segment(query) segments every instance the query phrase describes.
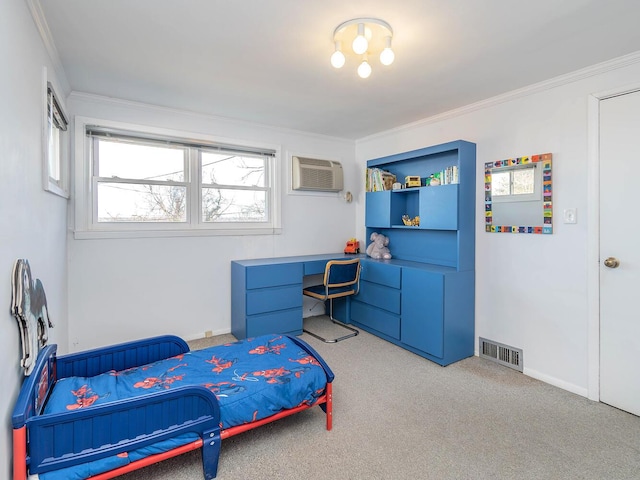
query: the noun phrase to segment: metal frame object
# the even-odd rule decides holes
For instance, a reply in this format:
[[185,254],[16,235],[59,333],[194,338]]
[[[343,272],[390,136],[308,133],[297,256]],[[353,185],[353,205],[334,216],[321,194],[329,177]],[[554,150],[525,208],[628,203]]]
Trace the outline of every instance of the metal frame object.
[[332,339],[327,339],[315,333],[303,328],[303,331],[316,338],[326,343],[336,343],[342,340],[356,336],[360,333],[358,330],[338,320],[333,317],[333,300],[337,298],[355,295],[359,292],[359,283],[361,266],[359,258],[351,260],[334,260],[327,262],[325,269],[323,284],[308,287],[303,290],[303,294],[324,302],[329,301],[330,307],[330,319],[333,323],[351,331],[351,333]]

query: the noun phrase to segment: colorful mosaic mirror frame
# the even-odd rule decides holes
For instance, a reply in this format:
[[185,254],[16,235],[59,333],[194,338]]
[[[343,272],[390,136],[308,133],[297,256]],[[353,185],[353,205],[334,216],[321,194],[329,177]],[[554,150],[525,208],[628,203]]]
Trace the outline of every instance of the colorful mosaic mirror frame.
[[[520,233],[543,234],[551,234],[553,230],[552,225],[552,177],[551,173],[552,153],[546,153],[529,156],[508,159],[485,163],[485,231],[492,233]],[[509,225],[493,225],[493,207],[491,186],[492,184],[492,171],[497,168],[513,167],[519,165],[529,164],[530,163],[540,163],[542,167],[542,200],[541,225],[531,226]]]

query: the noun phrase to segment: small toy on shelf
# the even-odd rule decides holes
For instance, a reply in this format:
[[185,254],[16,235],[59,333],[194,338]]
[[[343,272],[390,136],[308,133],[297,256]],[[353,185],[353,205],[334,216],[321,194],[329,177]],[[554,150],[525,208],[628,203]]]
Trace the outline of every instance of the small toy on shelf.
[[406,214],[402,216],[402,220],[405,226],[419,226],[420,224],[420,217],[416,216],[412,219],[407,215]]
[[393,185],[396,181],[396,177],[395,175],[388,172],[382,172],[382,178],[384,186],[384,190],[392,190],[393,186]]
[[441,185],[441,175],[438,171],[438,173],[432,174],[428,177],[426,178],[425,185],[428,186],[436,186]]
[[375,259],[390,259],[391,255],[390,251],[388,247],[389,241],[388,237],[378,233],[374,232],[370,236],[371,243],[370,243],[366,250],[367,255]]
[[420,176],[406,176],[405,179],[405,188],[418,187],[422,186],[421,185],[421,181]]
[[360,253],[359,242],[356,238],[351,238],[346,242],[346,246],[344,250],[345,255],[346,254],[356,254]]

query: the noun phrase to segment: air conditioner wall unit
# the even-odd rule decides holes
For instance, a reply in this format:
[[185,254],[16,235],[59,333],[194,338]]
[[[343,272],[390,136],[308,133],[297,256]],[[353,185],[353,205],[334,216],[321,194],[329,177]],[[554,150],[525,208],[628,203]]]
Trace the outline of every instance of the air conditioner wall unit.
[[336,161],[308,158],[296,156],[292,156],[292,190],[318,191],[337,192],[343,190],[343,170],[341,164]]

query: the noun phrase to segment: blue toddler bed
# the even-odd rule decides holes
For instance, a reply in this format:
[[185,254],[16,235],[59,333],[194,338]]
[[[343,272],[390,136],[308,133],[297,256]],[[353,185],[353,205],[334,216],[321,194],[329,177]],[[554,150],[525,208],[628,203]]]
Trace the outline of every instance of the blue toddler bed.
[[331,429],[333,373],[313,348],[299,338],[282,335],[268,335],[191,352],[182,338],[163,336],[57,357],[55,344],[40,349],[32,374],[25,379],[13,413],[14,443],[14,480],[25,480],[29,474],[37,474],[41,480],[108,479],[194,449],[202,448],[204,478],[209,479],[216,477],[221,440],[228,437],[317,405],[326,412],[327,430]]

